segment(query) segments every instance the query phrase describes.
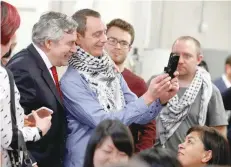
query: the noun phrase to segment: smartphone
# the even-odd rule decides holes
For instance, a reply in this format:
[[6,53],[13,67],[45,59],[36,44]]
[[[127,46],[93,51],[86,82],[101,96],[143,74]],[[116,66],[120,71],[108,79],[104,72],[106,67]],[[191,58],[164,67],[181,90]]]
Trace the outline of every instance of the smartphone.
[[[38,109],[34,112],[37,112],[38,116],[41,118],[47,117],[48,116],[54,113],[53,112],[51,109],[50,109],[46,107],[42,107]],[[35,126],[35,121],[34,117],[32,113],[31,113],[26,116],[29,118],[24,120],[24,124],[25,126],[29,126],[31,127]]]
[[169,74],[170,77],[173,78],[174,78],[174,72],[176,71],[178,64],[180,56],[175,53],[171,53],[169,59],[167,67],[164,68],[164,71]]

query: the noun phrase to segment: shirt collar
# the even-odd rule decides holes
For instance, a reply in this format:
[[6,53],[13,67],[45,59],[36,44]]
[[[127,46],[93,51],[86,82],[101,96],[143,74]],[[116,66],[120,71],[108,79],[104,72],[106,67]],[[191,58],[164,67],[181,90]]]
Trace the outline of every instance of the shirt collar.
[[222,76],[222,80],[223,80],[227,88],[230,88],[231,87],[231,83],[228,79],[224,73]]
[[35,48],[39,54],[42,58],[45,64],[49,71],[51,68],[52,66],[53,68],[53,66],[47,56],[36,44],[32,43]]

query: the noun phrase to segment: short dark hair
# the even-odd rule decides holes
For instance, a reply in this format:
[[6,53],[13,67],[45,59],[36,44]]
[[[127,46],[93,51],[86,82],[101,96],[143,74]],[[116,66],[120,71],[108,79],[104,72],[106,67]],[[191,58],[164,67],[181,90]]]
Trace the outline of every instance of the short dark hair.
[[204,148],[206,151],[211,150],[212,152],[212,156],[211,160],[209,160],[208,164],[214,165],[212,164],[219,165],[230,165],[230,157],[229,144],[227,140],[215,129],[211,127],[203,126],[193,126],[195,127],[191,127],[187,132],[187,135],[193,132],[195,132],[199,133],[200,137],[201,140],[204,146]]
[[231,65],[231,55],[229,55],[226,59],[225,64],[228,65],[226,64]]
[[108,119],[101,122],[96,128],[91,136],[91,137],[88,143],[85,155],[84,163],[83,167],[94,167],[93,161],[94,153],[98,145],[101,145],[106,137],[110,136],[115,146],[118,150],[123,152],[127,154],[130,158],[133,155],[134,151],[134,145],[133,138],[130,131],[127,126],[123,124],[118,120],[112,120]]
[[164,148],[156,147],[158,148],[153,148],[145,150],[137,154],[134,158],[137,158],[143,161],[149,165],[151,167],[157,167],[155,166],[164,167],[180,167],[182,166],[176,157],[172,150]]
[[101,18],[101,17],[100,13],[94,10],[90,9],[82,9],[78,11],[73,14],[72,17],[78,24],[77,32],[82,35],[84,36],[85,34],[86,27],[87,17],[91,16],[89,17]]
[[202,51],[200,42],[195,38],[191,36],[180,36],[182,37],[177,38],[174,42],[172,46],[173,48],[174,46],[175,45],[177,41],[191,41],[195,44],[198,57],[201,53],[202,55]]
[[107,31],[112,27],[117,27],[127,32],[131,35],[131,40],[130,45],[132,45],[134,41],[135,36],[135,32],[133,26],[129,23],[124,20],[117,18],[118,19],[114,19],[107,24]]

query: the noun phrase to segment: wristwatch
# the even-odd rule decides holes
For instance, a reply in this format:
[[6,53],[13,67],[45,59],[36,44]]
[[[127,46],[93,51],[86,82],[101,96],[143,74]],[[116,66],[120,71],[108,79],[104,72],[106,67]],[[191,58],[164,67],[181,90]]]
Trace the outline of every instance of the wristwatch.
[[41,129],[37,127],[37,128],[39,132],[40,137],[44,136],[42,134],[42,133]]

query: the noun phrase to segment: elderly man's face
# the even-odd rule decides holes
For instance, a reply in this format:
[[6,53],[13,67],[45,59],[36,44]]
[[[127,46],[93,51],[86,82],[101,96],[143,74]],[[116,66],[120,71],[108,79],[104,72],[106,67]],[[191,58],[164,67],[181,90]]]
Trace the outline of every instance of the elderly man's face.
[[64,33],[63,37],[59,41],[55,42],[51,42],[50,46],[49,47],[49,54],[50,54],[52,58],[51,59],[52,65],[57,66],[64,66],[68,65],[68,62],[71,57],[76,51],[77,50],[76,45],[76,37],[77,39],[76,31],[72,32],[74,33]]
[[77,45],[78,45],[87,52],[93,56],[101,56],[103,53],[104,46],[107,40],[106,31],[106,27],[104,23],[102,22],[101,18],[92,17],[88,16],[90,17],[87,17],[85,35],[77,34]]

